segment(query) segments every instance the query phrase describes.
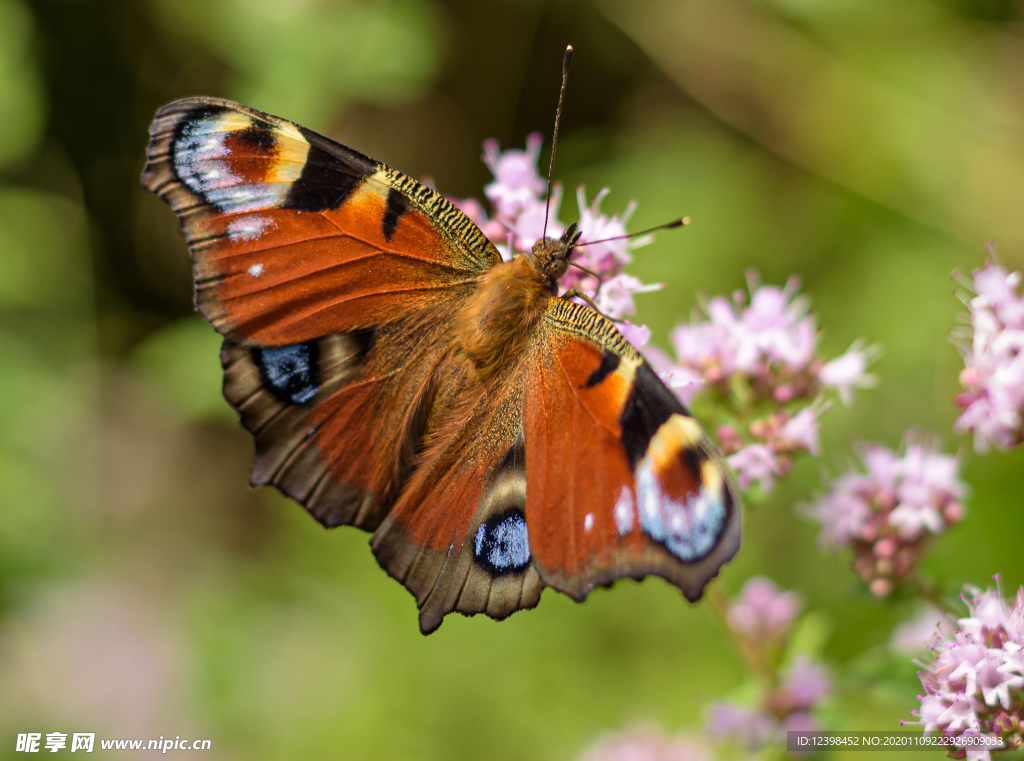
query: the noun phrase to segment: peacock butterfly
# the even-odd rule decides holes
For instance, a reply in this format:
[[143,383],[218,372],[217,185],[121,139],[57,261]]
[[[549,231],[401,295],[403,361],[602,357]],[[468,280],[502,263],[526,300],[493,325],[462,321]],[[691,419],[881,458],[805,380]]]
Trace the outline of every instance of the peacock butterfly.
[[430,634],[450,611],[501,618],[537,604],[545,586],[583,602],[593,588],[626,577],[662,576],[694,601],[740,545],[740,509],[728,469],[700,426],[609,319],[557,290],[580,239],[573,225],[559,239],[541,238],[530,252],[506,261],[475,224],[440,194],[384,164],[302,126],[230,101],[190,97],[162,107],[153,121],[142,184],[174,207],[191,251],[197,309],[223,337],[224,394],[256,442],[251,485],[271,485],[300,503],[326,528],[348,524],[372,532],[371,547],[381,566],[416,597],[421,632]]

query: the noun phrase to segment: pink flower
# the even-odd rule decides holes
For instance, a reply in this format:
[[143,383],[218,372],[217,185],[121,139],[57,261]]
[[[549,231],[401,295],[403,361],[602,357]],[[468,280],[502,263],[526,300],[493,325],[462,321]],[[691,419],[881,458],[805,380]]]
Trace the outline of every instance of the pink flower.
[[919,721],[927,732],[938,731],[954,736],[976,733],[1006,737],[1023,729],[1019,712],[1024,696],[1024,668],[1019,657],[1024,636],[1024,587],[1020,590],[1013,605],[1004,600],[998,590],[982,592],[968,588],[972,596],[968,604],[971,616],[960,620],[961,628],[954,633],[942,632],[932,647],[932,660],[919,675],[926,694],[920,697]]
[[[541,238],[544,232],[545,216],[545,202],[541,197],[525,203],[517,215],[508,219],[510,228],[514,234],[516,251],[529,251],[535,242]],[[558,238],[565,229],[565,225],[557,219],[562,197],[562,190],[560,185],[556,183],[553,188],[547,224],[547,238]]]
[[678,327],[672,336],[681,361],[718,365],[727,375],[737,372],[749,375],[758,375],[775,366],[788,372],[799,372],[807,366],[813,357],[817,336],[813,318],[807,314],[808,300],[795,296],[800,284],[792,277],[784,289],[759,284],[756,273],[749,273],[750,306],[743,308],[723,297],[712,298],[706,305],[707,321],[695,321]]
[[485,187],[485,193],[500,215],[510,218],[515,217],[535,202],[538,197],[542,198],[546,188],[546,180],[538,173],[537,164],[543,139],[541,133],[531,133],[527,139],[526,151],[512,149],[501,152],[498,140],[486,140],[483,147],[483,160],[495,177],[494,181]]
[[808,732],[818,730],[819,726],[813,716],[807,713],[795,713],[786,718],[782,725],[780,733],[780,741],[785,742],[787,737],[787,733],[791,731],[798,732]]
[[1012,606],[1004,600],[998,590],[983,591],[972,587],[964,587],[971,595],[965,603],[971,615],[958,620],[963,632],[972,639],[993,643],[1013,642],[1020,647],[1024,647],[1024,587],[1019,591],[1015,602]]
[[804,297],[796,297],[800,280],[791,277],[784,289],[759,285],[757,275],[752,273],[748,275],[751,293],[750,306],[741,313],[736,334],[736,366],[746,372],[756,372],[762,362],[773,362],[784,366],[791,371],[798,371],[807,366],[813,357],[817,336],[814,318],[806,313],[810,302]]
[[807,731],[816,728],[816,723],[810,713],[831,691],[831,683],[822,667],[801,654],[796,658],[778,687],[765,693],[759,706],[751,708],[729,701],[715,702],[708,707],[705,729],[710,736],[744,747],[749,751],[757,752],[774,741],[785,741],[785,731]]
[[635,728],[619,734],[608,735],[586,749],[580,757],[580,761],[713,761],[714,756],[707,746],[697,738],[681,735],[667,739],[662,732],[653,728]]
[[990,259],[982,269],[973,271],[973,282],[965,283],[976,295],[962,294],[969,306],[971,328],[964,333],[958,330],[950,334],[963,356],[965,367],[959,378],[966,390],[956,397],[956,404],[963,410],[954,427],[957,432],[973,432],[976,451],[983,452],[993,445],[999,448],[1007,448],[1019,444],[1024,436],[1024,297],[1018,294],[1021,278],[1020,273],[1010,273]]
[[663,288],[663,284],[644,284],[638,279],[625,273],[621,273],[603,282],[595,300],[599,309],[605,314],[613,319],[617,319],[627,315],[635,314],[636,308],[633,299],[633,294],[657,291]]
[[750,750],[755,751],[760,749],[770,742],[777,732],[778,725],[773,717],[765,711],[745,707],[729,701],[719,701],[708,706],[705,730],[714,738],[740,744]]
[[[729,327],[713,318],[708,321],[692,321],[688,324],[678,325],[672,332],[670,338],[678,358],[679,365],[703,373],[713,368],[719,368],[725,373],[732,373],[735,369],[731,353],[726,349],[729,339]],[[709,305],[709,313],[714,307],[721,299],[715,299]],[[712,380],[716,382],[725,377],[719,372]],[[727,313],[732,314],[726,301]]]
[[819,544],[834,547],[845,545],[860,537],[868,523],[871,511],[869,506],[853,487],[860,484],[861,479],[855,477],[845,476],[834,482],[831,490],[823,496],[808,510],[807,514],[822,523],[822,529],[818,538]]
[[[1024,686],[1024,676],[1019,671],[1019,658],[1009,659],[1003,648],[987,650],[982,658],[975,665],[977,686],[987,706],[999,705],[1006,710],[1010,709],[1018,691]],[[1020,652],[1016,650],[1014,655]]]
[[688,407],[694,395],[704,385],[704,380],[699,372],[675,364],[667,354],[654,346],[649,346],[644,349],[644,353],[659,376],[684,404]]
[[[600,213],[600,204],[610,190],[603,188],[588,207],[584,189],[581,185],[577,190],[580,215],[579,228],[582,234],[581,243],[574,253],[573,262],[595,274],[591,275],[578,267],[571,267],[559,282],[566,289],[575,288],[594,298],[601,311],[615,319],[635,312],[633,294],[657,290],[664,286],[660,284],[645,285],[636,278],[622,272],[624,266],[631,262],[630,250],[651,243],[653,236],[647,235],[632,239],[604,240],[627,235],[626,224],[636,207],[634,202],[630,203],[621,217],[617,215],[607,216]],[[598,290],[599,282],[595,275],[603,279]],[[588,241],[603,241],[589,245]]]
[[974,287],[977,295],[971,301],[971,309],[991,309],[1000,323],[1014,329],[1024,329],[1024,301],[1017,292],[1022,280],[1020,272],[1008,273],[1003,267],[990,260],[983,269],[974,271]]
[[901,534],[908,539],[918,538],[925,529],[936,535],[944,529],[944,519],[934,506],[930,505],[917,506],[906,504],[901,504],[890,513],[889,520],[890,524],[899,527]]
[[643,348],[648,342],[650,338],[650,330],[644,325],[634,325],[627,320],[625,320],[617,326],[622,335],[637,349]]
[[831,690],[831,684],[823,667],[811,661],[808,656],[802,654],[797,656],[784,678],[781,688],[785,692],[795,709],[805,711],[809,710],[828,695]]
[[956,733],[956,730],[971,729],[977,729],[980,724],[976,711],[980,706],[975,699],[962,693],[962,692],[948,694],[945,710],[940,713],[936,719],[937,727],[947,732]]
[[761,284],[755,271],[748,273],[749,306],[740,292],[730,299],[719,295],[706,301],[703,318],[695,316],[689,323],[677,325],[670,336],[677,359],[658,354],[655,369],[685,404],[699,404],[698,397],[710,399],[713,407],[728,409],[726,422],[732,435],[729,442],[720,442],[744,490],[756,482],[765,493],[773,488],[775,478],[790,471],[795,456],[805,452],[815,456],[820,453],[819,418],[832,404],[825,392],[832,392],[849,402],[853,387],[868,387],[875,379],[863,371],[877,353],[875,349],[864,350],[858,341],[845,355],[829,363],[815,353],[818,335],[814,316],[808,313],[808,298],[799,295],[799,280],[791,277],[784,288]]
[[845,405],[850,405],[853,400],[853,389],[858,388],[870,388],[876,386],[878,381],[877,376],[866,373],[867,366],[880,354],[880,349],[876,346],[864,348],[862,340],[856,340],[846,353],[826,363],[822,368],[818,377],[823,385],[834,388],[838,391],[840,398]]
[[802,608],[800,596],[793,592],[782,592],[770,579],[763,577],[752,577],[745,585],[740,596],[730,607],[727,620],[730,626],[736,631],[754,640],[769,640],[783,637]]
[[834,547],[849,546],[854,550],[853,568],[877,596],[886,596],[892,589],[892,581],[905,578],[914,567],[923,549],[922,543],[928,535],[937,535],[963,518],[963,501],[967,487],[959,478],[959,458],[939,452],[934,445],[907,436],[902,455],[879,445],[861,447],[860,457],[864,470],[850,471],[834,481],[829,491],[803,512],[823,526],[818,542]]
[[[686,388],[686,404],[697,394],[715,390],[728,399],[735,398],[737,389],[749,389],[747,404],[760,404],[775,410],[774,417],[784,430],[770,424],[762,428],[776,437],[771,441],[755,433],[753,441],[743,438],[746,444],[765,444],[775,456],[803,451],[818,455],[817,419],[829,406],[822,392],[833,392],[848,403],[852,400],[853,389],[871,386],[877,379],[865,372],[868,364],[879,354],[876,347],[864,349],[861,342],[855,342],[845,355],[828,362],[817,354],[818,331],[806,297],[799,295],[799,280],[791,277],[784,287],[761,284],[756,271],[748,272],[749,305],[743,293],[710,298],[704,305],[703,314],[675,327],[670,336],[677,360],[662,363],[658,369],[663,378],[672,375],[684,376],[687,382],[674,384],[675,388]],[[820,398],[813,407],[791,411],[798,403]],[[767,462],[766,456],[759,459],[762,469]],[[704,382],[696,384],[693,376],[697,376]]]
[[949,505],[965,496],[966,486],[958,477],[959,459],[955,456],[941,454],[921,444],[910,444],[899,466],[899,482],[896,488],[896,497],[900,502],[889,516],[889,523],[900,528],[901,534],[908,539],[914,539],[925,529],[936,535],[943,530],[945,521],[941,511]]
[[773,488],[775,476],[781,474],[782,468],[771,448],[761,444],[750,444],[727,458],[728,463],[736,473],[738,483],[741,489],[748,489],[753,482],[757,481],[762,491],[767,493]]
[[781,446],[790,449],[804,449],[814,456],[819,454],[819,441],[818,418],[831,405],[826,402],[809,405],[801,410],[781,427],[778,437]]
[[935,641],[938,637],[951,635],[954,631],[950,616],[932,605],[924,604],[916,615],[910,620],[896,627],[890,640],[890,647],[894,652],[907,655],[916,655]]
[[897,452],[881,445],[866,445],[859,454],[867,470],[864,476],[863,489],[873,491],[883,500],[887,502],[896,499],[896,483],[900,475],[901,465],[901,459]]
[[600,274],[619,271],[633,260],[628,251],[646,245],[653,241],[652,234],[630,239],[620,239],[627,234],[626,225],[636,208],[636,203],[631,201],[621,216],[614,214],[609,217],[600,213],[601,202],[610,192],[607,187],[600,190],[591,203],[587,205],[585,189],[581,185],[577,189],[577,197],[579,209],[579,229],[582,233],[581,243],[585,244],[589,241],[603,241],[609,238],[621,238],[617,240],[581,246],[580,253],[576,257],[580,264]]

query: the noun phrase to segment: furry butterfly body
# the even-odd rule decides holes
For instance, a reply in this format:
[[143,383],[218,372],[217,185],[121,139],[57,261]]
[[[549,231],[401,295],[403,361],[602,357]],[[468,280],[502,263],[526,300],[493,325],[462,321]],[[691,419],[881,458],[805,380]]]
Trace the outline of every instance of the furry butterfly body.
[[589,308],[558,296],[557,284],[579,239],[573,228],[506,262],[472,222],[438,193],[380,163],[291,122],[226,101],[194,97],[161,108],[154,120],[143,184],[175,208],[192,253],[197,308],[223,336],[224,393],[257,443],[251,483],[273,485],[302,504],[325,526],[352,525],[373,532],[371,546],[382,567],[416,596],[423,633],[432,632],[451,611],[501,618],[536,604],[547,586],[583,600],[594,587],[625,577],[662,576],[693,601],[739,546],[740,508],[726,467],[700,427],[613,324]]

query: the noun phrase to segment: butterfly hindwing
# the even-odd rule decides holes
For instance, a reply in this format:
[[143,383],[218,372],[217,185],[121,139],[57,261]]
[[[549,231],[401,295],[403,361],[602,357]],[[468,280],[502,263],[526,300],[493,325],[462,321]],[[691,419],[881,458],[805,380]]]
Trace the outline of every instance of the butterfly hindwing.
[[433,384],[436,370],[448,347],[447,328],[451,314],[439,308],[378,328],[346,334],[334,334],[307,342],[279,347],[248,347],[226,339],[221,355],[225,373],[224,393],[257,443],[251,478],[252,485],[273,485],[305,506],[324,526],[353,525],[372,531],[380,524],[414,465],[416,443],[425,435],[428,414],[434,399]]
[[586,307],[555,298],[550,304],[535,343],[535,370],[529,377],[524,421],[527,461],[527,523],[536,566],[544,583],[582,601],[593,587],[624,577],[661,576],[680,588],[689,600],[698,600],[707,582],[738,549],[740,520],[738,500],[727,469],[698,424],[612,324]]
[[256,454],[250,478],[252,486],[271,484],[306,507],[309,512],[327,527],[345,524],[373,527],[378,523],[372,494],[364,488],[339,482],[331,473],[328,460],[315,443],[316,425],[308,418],[322,400],[350,383],[360,364],[360,343],[357,336],[340,334],[301,344],[263,349],[240,346],[226,338],[222,350],[222,363],[225,373],[224,394],[238,412],[244,426],[255,438]]
[[466,293],[480,271],[500,260],[500,255],[476,226],[440,194],[379,162],[301,126],[230,101],[191,97],[160,108],[153,123],[143,185],[169,202],[177,212],[192,253],[198,309],[218,331],[238,344],[272,346],[301,344],[330,334],[374,328]]
[[420,609],[420,628],[425,634],[437,629],[446,613],[455,611],[470,615],[481,613],[500,620],[520,609],[536,606],[543,586],[532,561],[526,526],[526,462],[522,438],[523,378],[527,369],[523,361],[502,370],[501,376],[485,389],[467,381],[475,370],[468,358],[455,356],[441,371],[442,378],[425,438],[427,445],[417,460],[417,468],[398,501],[373,537],[372,547],[381,565],[412,592]]

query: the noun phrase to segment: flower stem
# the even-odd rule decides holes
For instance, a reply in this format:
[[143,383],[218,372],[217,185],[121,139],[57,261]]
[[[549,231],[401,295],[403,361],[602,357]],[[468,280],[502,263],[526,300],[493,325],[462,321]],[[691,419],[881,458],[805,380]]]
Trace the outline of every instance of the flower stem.
[[729,636],[736,648],[747,662],[752,672],[758,677],[772,685],[775,681],[775,674],[766,664],[759,651],[747,640],[732,629],[728,622],[728,602],[718,583],[710,583],[705,590],[709,606]]
[[963,616],[963,611],[957,609],[946,600],[940,592],[937,585],[929,585],[921,578],[919,574],[915,573],[911,576],[911,581],[920,597],[941,610],[955,617]]

